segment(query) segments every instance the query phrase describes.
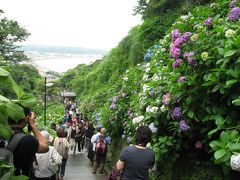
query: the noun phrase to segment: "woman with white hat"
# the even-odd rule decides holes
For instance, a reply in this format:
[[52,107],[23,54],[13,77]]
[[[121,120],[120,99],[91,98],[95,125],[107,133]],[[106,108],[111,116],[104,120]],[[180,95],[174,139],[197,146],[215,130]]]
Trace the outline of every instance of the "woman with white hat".
[[[49,146],[49,151],[46,153],[40,153],[42,154],[37,153],[35,162],[33,163],[34,171],[34,175],[36,180],[54,180],[58,179],[58,175],[59,168],[62,162],[62,157],[53,146]],[[44,136],[50,144],[52,143],[53,139],[53,137],[46,131],[41,131],[42,136]]]

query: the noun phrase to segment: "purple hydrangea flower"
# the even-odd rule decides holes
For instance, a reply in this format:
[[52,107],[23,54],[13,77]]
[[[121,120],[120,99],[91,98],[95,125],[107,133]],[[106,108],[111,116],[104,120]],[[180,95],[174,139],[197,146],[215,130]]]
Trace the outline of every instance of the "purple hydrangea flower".
[[197,61],[195,59],[191,58],[189,58],[188,61],[189,64],[193,66],[196,66],[197,65]]
[[183,121],[180,121],[179,126],[181,130],[182,131],[186,131],[190,129],[190,126],[187,125],[185,120],[181,120]]
[[114,110],[116,108],[116,104],[114,103],[112,103],[110,107],[110,110]]
[[185,56],[183,57],[188,59],[193,57],[195,53],[193,52],[188,52],[190,53],[186,53],[183,55]]
[[188,32],[185,32],[180,38],[181,43],[186,43],[190,38],[192,33]]
[[234,21],[238,20],[240,15],[240,8],[239,7],[236,7],[232,8],[228,16],[229,18],[229,20]]
[[179,119],[180,118],[182,114],[181,113],[181,108],[179,107],[175,107],[172,113],[172,117],[175,119]]
[[118,99],[118,96],[114,96],[112,100],[112,103],[117,103]]
[[184,76],[180,76],[178,80],[179,83],[183,83],[185,81],[185,77]]
[[213,23],[213,18],[212,17],[208,17],[205,21],[205,23],[204,21],[205,26],[210,27],[212,27]]
[[178,29],[174,29],[171,34],[173,43],[177,38],[178,38],[182,35],[181,34],[179,30]]
[[180,47],[182,44],[183,43],[181,38],[177,38],[174,42],[174,46],[180,48]]
[[230,7],[231,9],[235,7],[236,0],[232,0],[229,5],[229,9]]
[[128,110],[127,114],[128,112],[128,116],[131,120],[134,116],[134,112],[133,114],[132,110]]
[[166,93],[168,94],[163,95],[162,99],[162,103],[165,105],[169,105],[171,99],[169,98],[171,98],[171,94],[170,93]]
[[181,53],[181,49],[177,47],[174,45],[172,45],[170,49],[170,55],[175,59],[179,58],[179,57]]
[[177,59],[173,62],[172,66],[174,70],[175,69],[179,67],[183,62],[183,60],[181,59]]

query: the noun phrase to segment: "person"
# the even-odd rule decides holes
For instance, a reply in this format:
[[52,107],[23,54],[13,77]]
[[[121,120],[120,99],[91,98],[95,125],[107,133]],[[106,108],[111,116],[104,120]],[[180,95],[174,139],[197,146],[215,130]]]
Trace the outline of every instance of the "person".
[[37,153],[45,153],[49,151],[48,141],[42,136],[40,132],[35,125],[35,113],[30,111],[30,109],[24,107],[25,118],[20,120],[16,123],[15,121],[10,118],[9,119],[8,121],[11,128],[14,133],[15,134],[12,138],[16,137],[15,135],[17,134],[24,134],[24,133],[23,129],[26,127],[27,123],[30,131],[30,128],[34,136],[25,134],[20,140],[15,149],[13,153],[15,172],[14,171],[15,176],[22,175],[24,175],[30,178],[31,180],[33,172],[32,167],[36,152]]
[[[56,180],[58,176],[57,174],[59,170],[59,168],[62,162],[62,157],[57,151],[54,147],[49,145],[49,151],[46,153],[39,154],[38,152],[36,155],[36,159],[34,163],[33,162],[34,172],[34,176],[35,176],[34,180]],[[52,143],[53,139],[53,137],[46,131],[41,131],[42,136],[44,136],[50,144]]]
[[105,128],[101,128],[100,133],[101,134],[97,135],[94,141],[95,145],[95,153],[93,166],[93,170],[92,174],[96,174],[97,169],[99,166],[99,173],[102,174],[103,172],[104,167],[106,159],[107,150],[107,146],[108,142],[106,141],[105,134]]
[[90,143],[91,143],[91,138],[93,135],[93,130],[92,125],[88,122],[86,122],[85,131],[85,141],[84,145],[87,151],[88,151]]
[[62,163],[60,167],[60,180],[63,180],[64,174],[65,176],[65,169],[68,158],[68,153],[70,145],[65,137],[64,130],[65,129],[59,128],[57,130],[57,136],[54,141],[54,146],[59,154],[62,156]]
[[72,126],[68,129],[68,133],[67,138],[70,144],[71,150],[75,151],[74,152],[75,155],[76,149],[76,136],[78,131],[78,127],[76,123],[76,120],[73,120],[72,122]]
[[82,124],[78,124],[78,131],[77,132],[75,141],[76,141],[78,149],[78,152],[82,152],[83,149],[82,148],[81,144],[83,133],[83,131]]
[[55,132],[57,128],[56,123],[52,122],[51,125],[51,130],[52,128]]
[[118,171],[122,171],[121,180],[128,180],[132,179],[147,180],[149,179],[148,172],[148,170],[154,166],[154,154],[153,150],[147,148],[146,146],[148,142],[150,142],[152,133],[149,127],[147,126],[141,126],[137,128],[135,136],[136,136],[136,140],[137,144],[133,146],[129,146],[124,149],[121,153],[120,157],[116,165],[116,170]]

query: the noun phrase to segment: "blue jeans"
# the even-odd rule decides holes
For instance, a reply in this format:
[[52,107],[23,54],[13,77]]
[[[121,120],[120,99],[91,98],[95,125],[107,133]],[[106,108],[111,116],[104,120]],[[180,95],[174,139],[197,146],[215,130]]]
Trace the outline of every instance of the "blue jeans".
[[65,174],[65,169],[67,161],[67,159],[62,159],[62,163],[60,169],[60,175],[62,178]]

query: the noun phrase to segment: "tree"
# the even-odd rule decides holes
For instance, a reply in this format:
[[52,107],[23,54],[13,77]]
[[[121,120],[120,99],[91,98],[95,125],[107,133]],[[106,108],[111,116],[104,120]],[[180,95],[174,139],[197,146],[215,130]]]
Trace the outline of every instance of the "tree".
[[28,36],[30,35],[24,28],[19,25],[17,21],[7,19],[7,18],[2,16],[3,12],[4,11],[0,10],[0,63],[15,63],[23,61],[28,59],[26,55],[24,55],[23,51],[19,50],[19,46],[14,43],[25,41]]

